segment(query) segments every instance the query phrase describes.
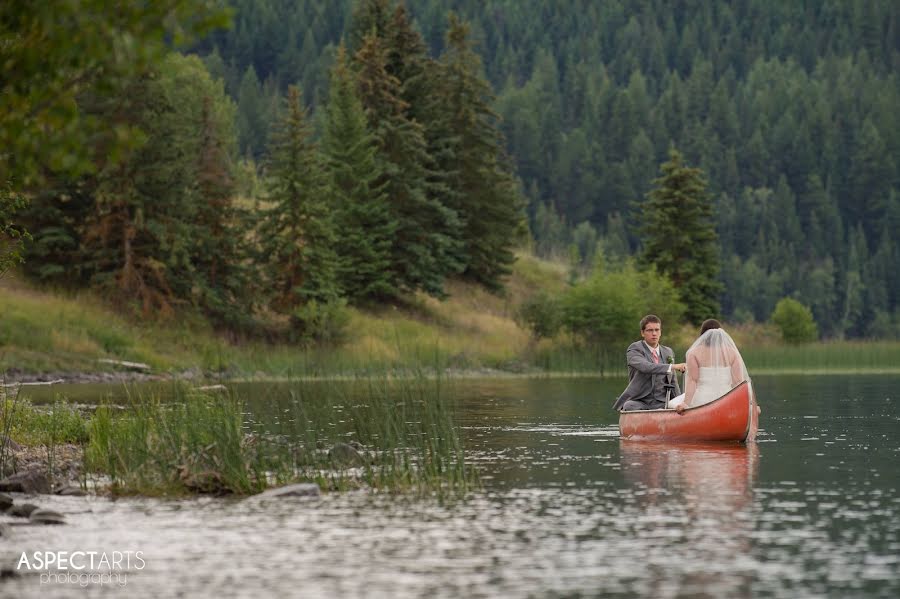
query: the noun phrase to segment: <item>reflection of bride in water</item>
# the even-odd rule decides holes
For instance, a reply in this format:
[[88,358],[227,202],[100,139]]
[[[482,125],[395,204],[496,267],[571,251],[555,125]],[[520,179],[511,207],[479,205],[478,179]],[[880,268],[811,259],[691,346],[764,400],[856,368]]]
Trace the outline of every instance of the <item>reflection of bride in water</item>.
[[755,574],[752,567],[735,567],[736,559],[751,552],[754,527],[753,489],[758,471],[759,451],[757,444],[690,444],[680,445],[627,441],[620,441],[620,452],[623,474],[631,489],[633,500],[624,505],[623,516],[634,522],[636,534],[645,535],[652,548],[646,555],[647,565],[654,571],[652,596],[749,597],[751,582]]

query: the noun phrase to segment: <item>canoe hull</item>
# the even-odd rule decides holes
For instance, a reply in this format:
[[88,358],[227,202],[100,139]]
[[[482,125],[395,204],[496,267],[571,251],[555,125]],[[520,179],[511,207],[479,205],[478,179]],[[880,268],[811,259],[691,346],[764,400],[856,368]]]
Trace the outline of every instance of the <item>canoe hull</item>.
[[621,412],[619,421],[621,439],[650,441],[707,442],[732,441],[744,442],[755,440],[758,424],[758,417],[753,393],[749,382],[744,381],[723,396],[702,406],[686,409],[681,415],[672,410],[648,410]]

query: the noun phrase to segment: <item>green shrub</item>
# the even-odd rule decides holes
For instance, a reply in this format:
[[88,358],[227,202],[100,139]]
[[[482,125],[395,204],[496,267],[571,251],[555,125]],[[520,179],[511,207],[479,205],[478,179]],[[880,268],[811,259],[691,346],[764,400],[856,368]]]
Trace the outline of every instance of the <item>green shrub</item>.
[[796,300],[789,298],[782,298],[777,304],[770,318],[771,322],[780,330],[783,340],[788,343],[795,344],[810,342],[818,339],[818,330],[810,309]]
[[649,313],[657,314],[665,324],[675,325],[683,318],[685,307],[671,281],[654,270],[638,271],[628,264],[622,270],[611,272],[597,271],[587,280],[571,289],[562,299],[562,323],[572,334],[585,340],[592,345],[603,343],[620,342],[637,336],[640,318]]
[[562,308],[560,299],[549,294],[545,290],[531,296],[520,305],[516,315],[519,325],[530,330],[534,339],[551,338],[558,333],[562,325]]
[[322,342],[336,344],[345,339],[346,329],[350,319],[350,314],[347,308],[346,300],[342,299],[326,303],[320,303],[313,300],[295,309],[291,316],[291,342]]

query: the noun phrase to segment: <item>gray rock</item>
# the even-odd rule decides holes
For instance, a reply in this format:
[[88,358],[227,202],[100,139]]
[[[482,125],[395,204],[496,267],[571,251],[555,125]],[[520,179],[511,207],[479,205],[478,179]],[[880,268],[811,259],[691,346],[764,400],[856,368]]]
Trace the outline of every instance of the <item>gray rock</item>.
[[29,521],[33,523],[44,524],[65,524],[65,519],[63,515],[52,510],[46,509],[36,509],[30,514]]
[[8,510],[7,510],[6,514],[10,516],[25,518],[29,518],[32,513],[38,509],[38,506],[28,503],[15,505]]
[[329,450],[328,455],[332,463],[338,465],[361,465],[364,461],[359,452],[352,446],[346,443],[337,443]]
[[51,485],[46,475],[40,471],[32,469],[15,473],[0,481],[0,492],[15,492],[49,494],[51,491]]
[[319,497],[321,494],[321,490],[317,484],[313,483],[298,483],[267,490],[254,496],[254,498],[262,499],[273,498],[296,497]]
[[13,498],[5,493],[0,493],[0,512],[5,511],[13,505]]
[[73,485],[67,484],[60,488],[55,491],[55,494],[65,496],[84,496],[87,494],[81,488]]

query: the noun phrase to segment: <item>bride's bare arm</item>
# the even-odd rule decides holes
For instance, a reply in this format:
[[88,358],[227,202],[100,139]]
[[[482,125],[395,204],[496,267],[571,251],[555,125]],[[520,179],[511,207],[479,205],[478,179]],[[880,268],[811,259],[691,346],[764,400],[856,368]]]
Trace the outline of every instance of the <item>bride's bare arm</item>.
[[737,353],[732,357],[731,364],[731,370],[732,386],[736,386],[744,380],[744,374],[745,370],[743,360],[739,353]]
[[695,393],[699,379],[699,372],[700,366],[696,354],[686,355],[685,397],[684,405],[689,407]]

